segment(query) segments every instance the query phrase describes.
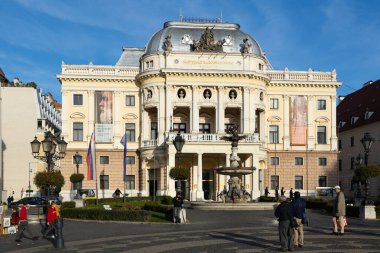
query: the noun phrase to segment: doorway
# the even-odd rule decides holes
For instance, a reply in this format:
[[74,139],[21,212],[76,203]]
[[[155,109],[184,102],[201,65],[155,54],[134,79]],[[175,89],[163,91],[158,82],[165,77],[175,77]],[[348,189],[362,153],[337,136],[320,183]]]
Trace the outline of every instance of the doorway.
[[214,195],[214,171],[212,170],[204,170],[202,173],[202,186],[204,193],[204,199],[207,200],[213,200],[215,196]]

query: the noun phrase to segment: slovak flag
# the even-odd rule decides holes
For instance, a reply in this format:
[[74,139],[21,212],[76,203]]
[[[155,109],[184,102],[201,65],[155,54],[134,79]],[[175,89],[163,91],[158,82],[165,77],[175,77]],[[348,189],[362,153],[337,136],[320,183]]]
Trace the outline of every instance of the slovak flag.
[[124,146],[123,161],[123,180],[125,183],[126,179],[126,173],[127,157],[127,138],[126,133],[125,133],[120,142],[122,142],[120,143]]
[[96,163],[95,156],[95,135],[96,134],[92,133],[89,144],[86,160],[87,166],[87,180],[94,180],[96,177],[96,172],[95,167]]

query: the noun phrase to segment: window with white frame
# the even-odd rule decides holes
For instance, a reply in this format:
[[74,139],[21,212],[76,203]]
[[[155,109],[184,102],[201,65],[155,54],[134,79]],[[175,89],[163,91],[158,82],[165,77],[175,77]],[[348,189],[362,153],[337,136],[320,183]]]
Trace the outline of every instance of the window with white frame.
[[277,98],[270,98],[270,109],[278,109],[278,105],[279,101]]
[[135,188],[135,175],[126,175],[126,189],[129,190],[134,190]]
[[279,157],[270,157],[270,164],[273,165],[279,165]]
[[109,175],[100,175],[100,189],[105,190],[105,189],[109,189]]
[[83,105],[83,95],[81,94],[73,94],[73,105]]
[[104,164],[102,165],[106,164],[109,164],[109,156],[100,156],[100,164]]
[[73,125],[73,141],[83,141],[83,123],[81,122],[74,122]]
[[327,158],[321,157],[323,158],[318,158],[318,165],[321,166],[327,166]]
[[320,110],[326,110],[326,100],[320,99],[318,99],[317,102],[317,109]]
[[295,177],[295,189],[298,189],[302,190],[303,188],[303,176],[298,176],[300,175],[296,176]]
[[126,106],[135,106],[135,96],[133,95],[126,95]]
[[272,175],[271,178],[271,189],[274,190],[279,186],[279,176],[275,175]]
[[135,142],[135,123],[126,123],[125,126],[126,131],[125,129],[126,134],[127,142]]
[[134,165],[135,163],[135,156],[127,156],[126,159],[126,164],[130,165]]
[[317,129],[317,138],[318,144],[325,144],[327,143],[326,132],[326,126],[318,126]]
[[270,125],[269,128],[269,143],[273,144],[274,143],[279,143],[279,126],[277,125]]
[[319,178],[318,183],[319,187],[327,187],[327,176],[319,176]]
[[303,165],[303,157],[295,157],[295,165],[299,166]]

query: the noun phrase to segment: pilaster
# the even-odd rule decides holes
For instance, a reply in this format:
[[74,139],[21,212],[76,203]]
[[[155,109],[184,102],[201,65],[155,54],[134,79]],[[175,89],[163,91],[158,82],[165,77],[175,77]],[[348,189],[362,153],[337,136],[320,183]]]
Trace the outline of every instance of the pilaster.
[[314,98],[316,97],[308,95],[310,96],[307,96],[308,106],[307,111],[308,109],[307,122],[307,130],[308,128],[307,135],[307,143],[308,147],[307,148],[308,150],[312,150],[315,144],[314,133],[315,131],[313,122],[314,114],[313,116],[314,108]]
[[284,148],[285,150],[289,150],[290,148],[290,137],[289,128],[290,130],[289,124],[290,120],[289,118],[290,112],[289,99],[290,99],[288,95],[284,95],[283,98],[284,103],[283,110],[283,117],[284,119],[283,124],[284,130],[283,128],[284,133],[284,137],[283,140],[284,144]]
[[332,96],[330,97],[331,111],[331,150],[337,150],[337,145],[338,139],[337,141],[337,136],[336,129],[337,131],[336,120],[336,96]]
[[198,159],[197,164],[198,162],[197,169],[197,185],[196,200],[199,201],[203,201],[204,199],[204,194],[202,186],[202,158],[203,154],[202,153],[198,153]]
[[244,134],[248,134],[249,132],[249,89],[248,87],[244,87],[243,90],[243,125],[243,129],[242,129]]
[[165,94],[164,87],[162,86],[158,86],[159,101],[157,110],[158,132],[158,145],[160,145],[164,142],[165,136],[164,137],[165,127],[165,113],[166,109],[165,104]]
[[198,133],[199,131],[199,114],[198,99],[199,91],[198,86],[193,86],[192,89],[192,105],[191,112],[192,118],[191,129],[191,133]]
[[88,122],[87,141],[90,139],[91,135],[94,131],[94,126],[95,118],[94,120],[95,114],[95,98],[94,96],[95,92],[93,91],[88,91]]
[[217,114],[217,126],[216,130],[218,134],[224,134],[224,120],[225,116],[224,114],[225,110],[224,101],[224,88],[222,87],[218,87],[218,95]]

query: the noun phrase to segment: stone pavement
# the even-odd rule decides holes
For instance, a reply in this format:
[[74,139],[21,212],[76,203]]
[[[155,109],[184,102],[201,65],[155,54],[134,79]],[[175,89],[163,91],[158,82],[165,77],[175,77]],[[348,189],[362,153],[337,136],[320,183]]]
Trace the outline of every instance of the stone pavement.
[[[65,247],[61,252],[78,252],[82,253],[95,252],[157,253],[162,252],[172,253],[177,252],[195,252],[199,253],[226,252],[246,253],[251,252],[278,252],[279,246],[277,228],[277,222],[273,216],[273,211],[212,211],[188,210],[189,224],[138,223],[116,222],[93,222],[66,220],[64,229]],[[309,211],[311,226],[305,228],[305,244],[302,249],[298,248],[295,252],[380,252],[380,221],[363,221],[356,219],[348,218],[348,230],[344,237],[331,235],[331,217],[315,211]],[[18,246],[14,241],[14,236],[0,237],[0,252],[52,252],[57,251],[49,241],[41,239],[35,242],[26,239]],[[39,233],[39,224],[31,224],[34,233]]]

